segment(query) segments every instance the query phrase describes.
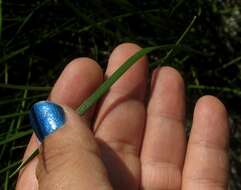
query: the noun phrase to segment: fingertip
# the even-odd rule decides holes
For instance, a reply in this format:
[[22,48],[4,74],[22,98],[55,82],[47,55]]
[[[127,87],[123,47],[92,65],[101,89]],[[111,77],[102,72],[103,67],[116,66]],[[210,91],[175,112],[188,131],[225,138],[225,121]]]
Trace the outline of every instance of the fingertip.
[[152,76],[152,81],[151,83],[152,87],[152,91],[154,86],[157,80],[165,80],[164,84],[165,83],[168,87],[169,86],[173,88],[183,88],[184,90],[184,82],[183,78],[180,73],[179,71],[172,67],[168,66],[162,66],[164,67],[159,67],[154,70]]
[[70,63],[68,63],[64,70],[66,70],[66,76],[69,73],[73,74],[74,73],[79,73],[80,70],[85,70],[87,72],[91,72],[90,74],[91,76],[95,76],[97,81],[102,81],[103,79],[103,73],[102,69],[98,63],[94,60],[90,58],[86,57],[79,57],[81,58],[77,58],[73,59]]
[[198,100],[195,107],[194,113],[193,126],[192,133],[191,135],[195,138],[192,138],[194,141],[199,143],[202,142],[206,143],[210,146],[228,148],[229,136],[229,131],[228,116],[227,111],[223,103],[217,98],[213,96],[209,95],[205,95]]
[[[112,52],[108,62],[108,65],[112,65],[111,66],[107,68],[107,76],[108,74],[108,73],[112,72],[117,69],[120,65],[124,63],[125,59],[126,60],[137,52],[141,50],[142,48],[138,45],[134,43],[133,43],[125,42],[127,43],[123,43],[117,46]],[[142,68],[146,69],[147,67],[147,58],[148,57],[144,56],[138,62],[142,64]],[[144,66],[146,67],[143,67]]]
[[129,51],[138,51],[142,49],[140,46],[134,43],[127,42],[123,42],[125,43],[119,44],[118,47],[117,45],[113,51],[113,53],[118,53],[118,51],[121,51],[123,53],[129,53]]
[[163,78],[165,77],[169,82],[169,83],[173,85],[177,85],[183,87],[184,85],[184,81],[179,71],[172,67],[168,66],[164,66],[159,69],[159,74],[164,76],[163,77]]
[[[152,76],[151,93],[149,105],[153,105],[148,107],[148,112],[153,114],[155,113],[159,114],[162,113],[166,113],[165,114],[173,117],[179,120],[184,120],[185,116],[185,98],[184,83],[183,79],[181,75],[177,70],[173,68],[168,66],[164,66],[164,67],[157,68],[154,72]],[[156,105],[160,105],[161,106],[156,106]]]
[[[147,64],[148,66],[148,61],[146,56],[144,56],[135,63],[127,72],[123,74],[119,80],[111,87],[110,91],[121,92],[123,93],[121,94],[128,94],[129,98],[131,96],[138,99],[142,101],[144,98],[146,94],[146,88],[148,71]],[[106,78],[108,78],[122,65],[132,56],[140,50],[141,50],[141,47],[133,43],[123,43],[116,47],[111,54],[109,60],[108,59],[108,64],[106,72]]]
[[224,105],[217,97],[209,95],[205,95],[200,98],[199,99],[196,104],[195,109],[196,110],[198,110],[198,112],[196,112],[204,117],[209,117],[211,115],[213,117],[218,117],[223,118],[221,119],[227,118],[227,111]]
[[54,86],[49,97],[50,100],[55,102],[59,104],[65,104],[73,108],[77,108],[103,81],[103,74],[101,69],[99,65],[93,60],[89,58],[84,57],[75,59],[68,64],[63,71]]
[[206,123],[206,127],[211,127],[215,129],[213,130],[219,130],[224,131],[223,133],[228,134],[224,136],[228,136],[229,134],[228,114],[227,110],[226,110],[225,106],[217,97],[209,95],[205,95],[205,96],[200,97],[196,104],[194,112],[194,119],[196,118],[200,120],[200,122]]

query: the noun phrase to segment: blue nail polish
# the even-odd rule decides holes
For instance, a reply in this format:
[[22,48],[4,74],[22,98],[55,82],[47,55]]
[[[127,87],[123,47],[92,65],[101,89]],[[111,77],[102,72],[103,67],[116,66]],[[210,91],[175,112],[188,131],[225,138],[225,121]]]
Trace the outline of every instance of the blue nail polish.
[[29,114],[30,120],[31,125],[37,136],[41,142],[43,141],[45,137],[52,133],[59,128],[62,127],[65,122],[65,116],[64,111],[61,106],[49,101],[42,101],[35,103],[32,107]]

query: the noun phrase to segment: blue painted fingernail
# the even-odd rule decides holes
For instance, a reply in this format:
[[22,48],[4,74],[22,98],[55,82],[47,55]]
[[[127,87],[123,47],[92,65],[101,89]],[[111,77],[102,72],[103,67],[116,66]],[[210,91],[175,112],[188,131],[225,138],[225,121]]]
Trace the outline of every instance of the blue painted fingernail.
[[42,101],[35,103],[32,107],[29,115],[30,119],[30,122],[33,129],[38,138],[41,142],[43,141],[45,137],[52,133],[56,130],[64,125],[65,121],[65,116],[64,111],[62,107],[52,102],[48,101]]

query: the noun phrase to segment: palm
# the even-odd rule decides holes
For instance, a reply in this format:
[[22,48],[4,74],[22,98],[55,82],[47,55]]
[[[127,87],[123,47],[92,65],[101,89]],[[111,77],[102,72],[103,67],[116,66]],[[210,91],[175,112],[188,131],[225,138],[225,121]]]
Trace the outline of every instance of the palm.
[[[100,146],[102,159],[108,171],[109,177],[114,189],[128,189],[132,190],[143,189],[151,190],[166,189],[225,189],[227,185],[227,170],[228,166],[227,155],[228,133],[226,112],[222,104],[216,99],[212,97],[205,97],[200,100],[196,106],[193,121],[193,126],[188,145],[187,144],[184,130],[185,122],[185,104],[184,85],[181,77],[174,69],[167,67],[162,68],[158,70],[152,75],[151,90],[147,90],[147,59],[141,59],[138,63],[125,74],[117,83],[113,85],[109,92],[96,108],[95,115],[93,110],[87,114],[87,118],[93,121],[93,132]],[[76,71],[67,68],[55,85],[50,97],[54,101],[76,108],[101,82],[101,77],[98,77],[91,68],[83,70]],[[122,63],[138,49],[137,46],[130,44],[125,44],[118,47],[111,55],[106,73],[106,77],[110,76],[119,66]],[[30,183],[25,179],[30,177],[23,177],[23,184]],[[24,172],[29,174],[33,173],[30,169]],[[144,100],[149,93],[149,100]],[[81,88],[78,87],[82,84]]]

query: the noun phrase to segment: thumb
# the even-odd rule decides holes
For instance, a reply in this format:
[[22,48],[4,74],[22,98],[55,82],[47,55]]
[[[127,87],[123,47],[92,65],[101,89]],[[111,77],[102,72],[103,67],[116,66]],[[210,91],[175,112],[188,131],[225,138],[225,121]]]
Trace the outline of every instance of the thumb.
[[91,131],[88,128],[87,122],[83,117],[79,117],[72,109],[64,106],[61,106],[49,101],[42,101],[33,105],[30,114],[30,122],[37,136],[42,144],[40,148],[39,162],[37,168],[36,173],[39,185],[39,189],[49,190],[66,189],[70,190],[81,189],[103,189],[107,190],[112,189],[107,177],[107,172],[101,160],[98,146]]

